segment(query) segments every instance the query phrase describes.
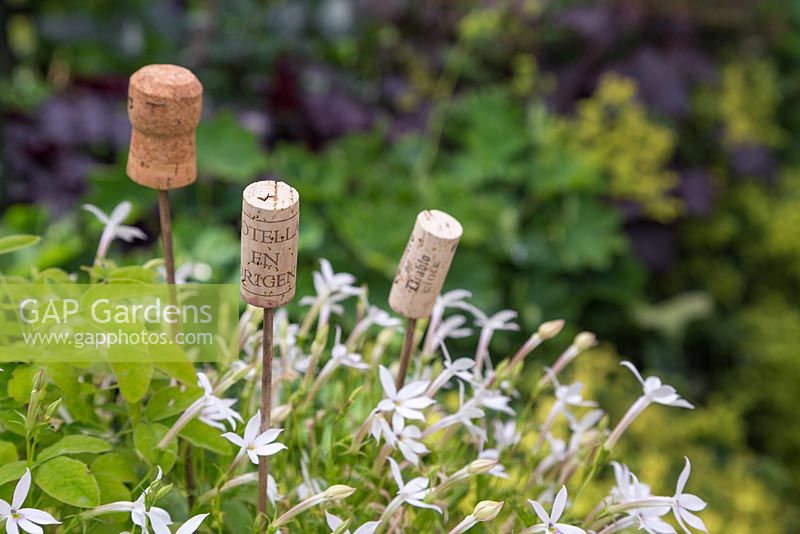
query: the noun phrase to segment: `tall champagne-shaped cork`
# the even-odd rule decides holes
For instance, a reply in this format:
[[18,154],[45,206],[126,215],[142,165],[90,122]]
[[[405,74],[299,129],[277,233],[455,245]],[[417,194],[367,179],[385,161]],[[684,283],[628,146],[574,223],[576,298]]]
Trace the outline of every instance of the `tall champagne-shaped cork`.
[[299,194],[295,189],[283,182],[269,180],[251,183],[243,192],[241,243],[241,295],[246,302],[254,306],[265,308],[275,308],[291,301],[295,293],[298,244]]
[[418,319],[430,316],[437,297],[441,290],[445,281],[460,238],[463,232],[461,224],[453,217],[446,213],[438,210],[427,210],[419,213],[412,233],[401,260],[390,292],[389,303],[394,311],[408,318]]
[[156,189],[165,190],[182,187],[193,183],[196,178],[196,154],[195,131],[199,123],[202,109],[202,84],[189,69],[174,65],[156,64],[143,67],[132,75],[129,82],[128,101],[128,112],[132,130],[127,169],[128,176],[139,184]]

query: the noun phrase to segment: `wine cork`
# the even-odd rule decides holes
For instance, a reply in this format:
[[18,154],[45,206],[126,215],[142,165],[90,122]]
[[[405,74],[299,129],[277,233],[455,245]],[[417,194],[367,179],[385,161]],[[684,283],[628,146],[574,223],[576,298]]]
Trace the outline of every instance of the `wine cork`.
[[296,190],[284,182],[268,180],[251,183],[243,192],[241,243],[241,295],[248,304],[264,308],[275,308],[291,301],[295,293],[298,244],[299,195]]
[[463,232],[461,224],[453,217],[446,213],[438,210],[427,210],[419,213],[412,233],[401,260],[390,292],[389,303],[394,311],[406,317],[416,319],[430,316],[437,297],[442,289],[460,238]]
[[196,153],[195,130],[199,124],[202,108],[202,84],[189,69],[175,65],[156,64],[143,67],[130,76],[128,96],[128,112],[132,130],[127,169],[128,176],[139,184],[156,189],[165,190],[182,187],[193,183],[196,178]]

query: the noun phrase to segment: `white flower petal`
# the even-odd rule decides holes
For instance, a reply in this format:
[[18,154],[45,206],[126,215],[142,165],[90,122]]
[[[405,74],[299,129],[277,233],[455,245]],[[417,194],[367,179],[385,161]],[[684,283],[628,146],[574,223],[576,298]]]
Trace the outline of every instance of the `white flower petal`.
[[641,384],[644,388],[645,382],[635,365],[629,361],[621,361],[620,365],[624,366],[630,370]]
[[542,522],[546,524],[550,522],[549,515],[541,504],[537,501],[528,499],[528,501],[533,508],[536,514]]
[[390,458],[389,459],[391,473],[400,491],[404,488],[404,484],[400,470],[398,465],[394,459]]
[[256,438],[259,434],[260,426],[261,414],[259,409],[254,416],[250,418],[245,428],[243,439],[244,443],[253,443]]
[[425,508],[437,511],[438,513],[443,514],[442,510],[439,506],[422,502],[421,500],[415,499],[407,499],[406,502],[411,505],[417,507],[421,508]]
[[285,445],[280,443],[272,443],[256,448],[255,451],[258,456],[270,456],[276,454],[282,450],[289,448]]
[[341,519],[334,515],[329,513],[330,512],[325,511],[326,522],[328,526],[331,531],[336,531],[343,522]]
[[45,525],[52,524],[60,524],[60,522],[47,512],[41,510],[30,508],[23,508],[18,511],[25,518],[36,523]]
[[194,534],[201,524],[209,514],[200,514],[194,516],[188,520],[177,530],[175,534]]
[[30,534],[43,534],[43,529],[39,526],[24,518],[21,518],[16,521],[21,529]]
[[705,510],[707,503],[697,496],[692,494],[681,494],[677,500],[680,507],[694,512]]
[[101,210],[98,207],[91,204],[83,204],[82,209],[91,213],[104,225],[108,225],[110,221],[107,215]]
[[389,399],[394,399],[397,395],[397,391],[395,385],[394,380],[389,370],[385,366],[380,366],[379,371],[379,378],[385,394]]
[[691,464],[689,459],[685,456],[685,466],[679,476],[676,486],[676,497],[682,494],[691,472]]
[[557,522],[561,517],[565,508],[567,501],[567,490],[565,486],[562,486],[560,490],[554,500],[552,510],[550,517],[550,522]]
[[268,444],[274,442],[283,431],[283,428],[271,428],[266,431],[257,437],[253,442],[256,446],[260,446]]
[[414,381],[404,386],[396,395],[397,400],[406,400],[421,396],[427,389],[429,385],[429,381]]
[[356,529],[352,534],[374,534],[377,530],[378,526],[380,525],[380,521],[371,521],[365,523]]
[[31,476],[30,469],[26,469],[25,473],[18,482],[15,488],[11,505],[12,508],[17,509],[21,508],[28,494],[31,483]]
[[244,442],[242,438],[238,435],[232,432],[226,432],[220,436],[231,442],[235,445],[241,448],[244,447]]
[[701,518],[694,514],[690,512],[683,510],[680,514],[683,519],[692,527],[696,529],[704,532],[708,532],[707,528]]

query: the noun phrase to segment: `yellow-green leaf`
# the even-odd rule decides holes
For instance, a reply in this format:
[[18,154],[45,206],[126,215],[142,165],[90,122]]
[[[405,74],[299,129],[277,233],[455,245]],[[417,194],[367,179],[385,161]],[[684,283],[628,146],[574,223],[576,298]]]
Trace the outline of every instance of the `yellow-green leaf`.
[[81,508],[86,508],[98,506],[100,502],[100,491],[96,480],[85,464],[77,460],[61,456],[53,459],[41,465],[34,473],[33,480],[39,488],[54,499],[69,505]]
[[0,255],[6,254],[15,251],[33,246],[39,243],[41,239],[39,236],[20,234],[22,235],[15,235],[0,237]]
[[37,462],[44,462],[55,457],[64,455],[86,453],[91,453],[98,454],[111,450],[111,445],[99,438],[81,435],[70,435],[65,437],[56,443],[42,450],[37,457]]

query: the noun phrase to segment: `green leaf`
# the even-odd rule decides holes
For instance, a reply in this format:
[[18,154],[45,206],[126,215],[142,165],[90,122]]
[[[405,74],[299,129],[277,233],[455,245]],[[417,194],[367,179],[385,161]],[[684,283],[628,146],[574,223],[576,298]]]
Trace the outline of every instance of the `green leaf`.
[[102,473],[110,475],[121,482],[125,482],[134,484],[138,482],[138,477],[134,468],[136,461],[133,456],[126,454],[111,452],[113,453],[104,454],[96,458],[91,465],[91,471],[96,474]]
[[19,403],[27,403],[31,393],[33,385],[33,378],[36,372],[34,368],[30,366],[20,366],[15,368],[9,381],[7,387],[9,396]]
[[128,488],[120,481],[112,475],[101,471],[91,470],[97,482],[100,493],[100,503],[107,503],[121,501],[129,501],[131,496]]
[[0,427],[3,427],[7,431],[22,437],[24,438],[26,434],[25,427],[21,414],[16,410],[0,410]]
[[88,422],[94,419],[91,403],[86,402],[85,396],[81,390],[85,388],[92,389],[95,387],[90,383],[79,381],[79,372],[74,366],[63,363],[49,363],[46,367],[48,377],[61,391],[64,404],[67,409],[76,421],[83,422]]
[[209,426],[196,419],[188,423],[180,433],[180,436],[184,438],[196,447],[203,448],[222,455],[230,455],[231,451],[230,442],[221,437],[219,430]]
[[65,437],[58,442],[42,450],[37,457],[37,462],[41,463],[58,456],[72,454],[89,453],[98,454],[111,450],[111,445],[101,439],[92,436],[76,435],[70,435]]
[[149,387],[153,372],[153,364],[150,362],[132,363],[128,362],[112,362],[111,366],[117,378],[120,390],[124,398],[130,403],[137,402],[143,398],[147,392]]
[[195,385],[197,381],[196,372],[193,365],[188,360],[182,361],[174,360],[170,359],[170,361],[166,361],[158,362],[156,367],[171,377],[184,383],[191,386]]
[[187,409],[192,403],[200,397],[202,391],[198,388],[190,388],[184,391],[180,386],[169,386],[161,389],[154,393],[149,399],[145,411],[145,415],[148,420],[152,422],[159,421],[171,417],[180,413]]
[[174,440],[163,450],[158,449],[158,444],[169,430],[165,425],[141,423],[135,427],[133,433],[134,445],[141,456],[152,466],[160,466],[165,473],[171,470],[175,463],[177,458],[177,440]]
[[18,458],[16,446],[12,443],[5,441],[0,441],[0,465],[3,465],[17,461]]
[[25,461],[17,461],[9,463],[0,466],[0,486],[1,486],[9,482],[19,480],[24,475],[27,465]]
[[564,270],[575,270],[586,268],[601,270],[609,267],[613,258],[626,250],[627,242],[620,230],[620,216],[616,211],[592,199],[576,197],[572,197],[566,204],[562,230],[562,234],[556,237]]
[[39,236],[27,235],[21,234],[23,235],[15,235],[0,237],[0,255],[10,253],[15,251],[33,246],[39,243],[41,239]]
[[59,501],[75,507],[86,508],[98,506],[100,502],[100,493],[98,483],[85,464],[77,460],[64,457],[58,457],[43,464],[37,469],[34,475],[34,481],[39,488],[50,496]]
[[197,165],[200,172],[210,174],[225,180],[241,183],[251,179],[266,169],[267,159],[263,150],[259,145],[257,136],[240,125],[232,114],[227,111],[219,114],[211,120],[203,121],[197,130]]

